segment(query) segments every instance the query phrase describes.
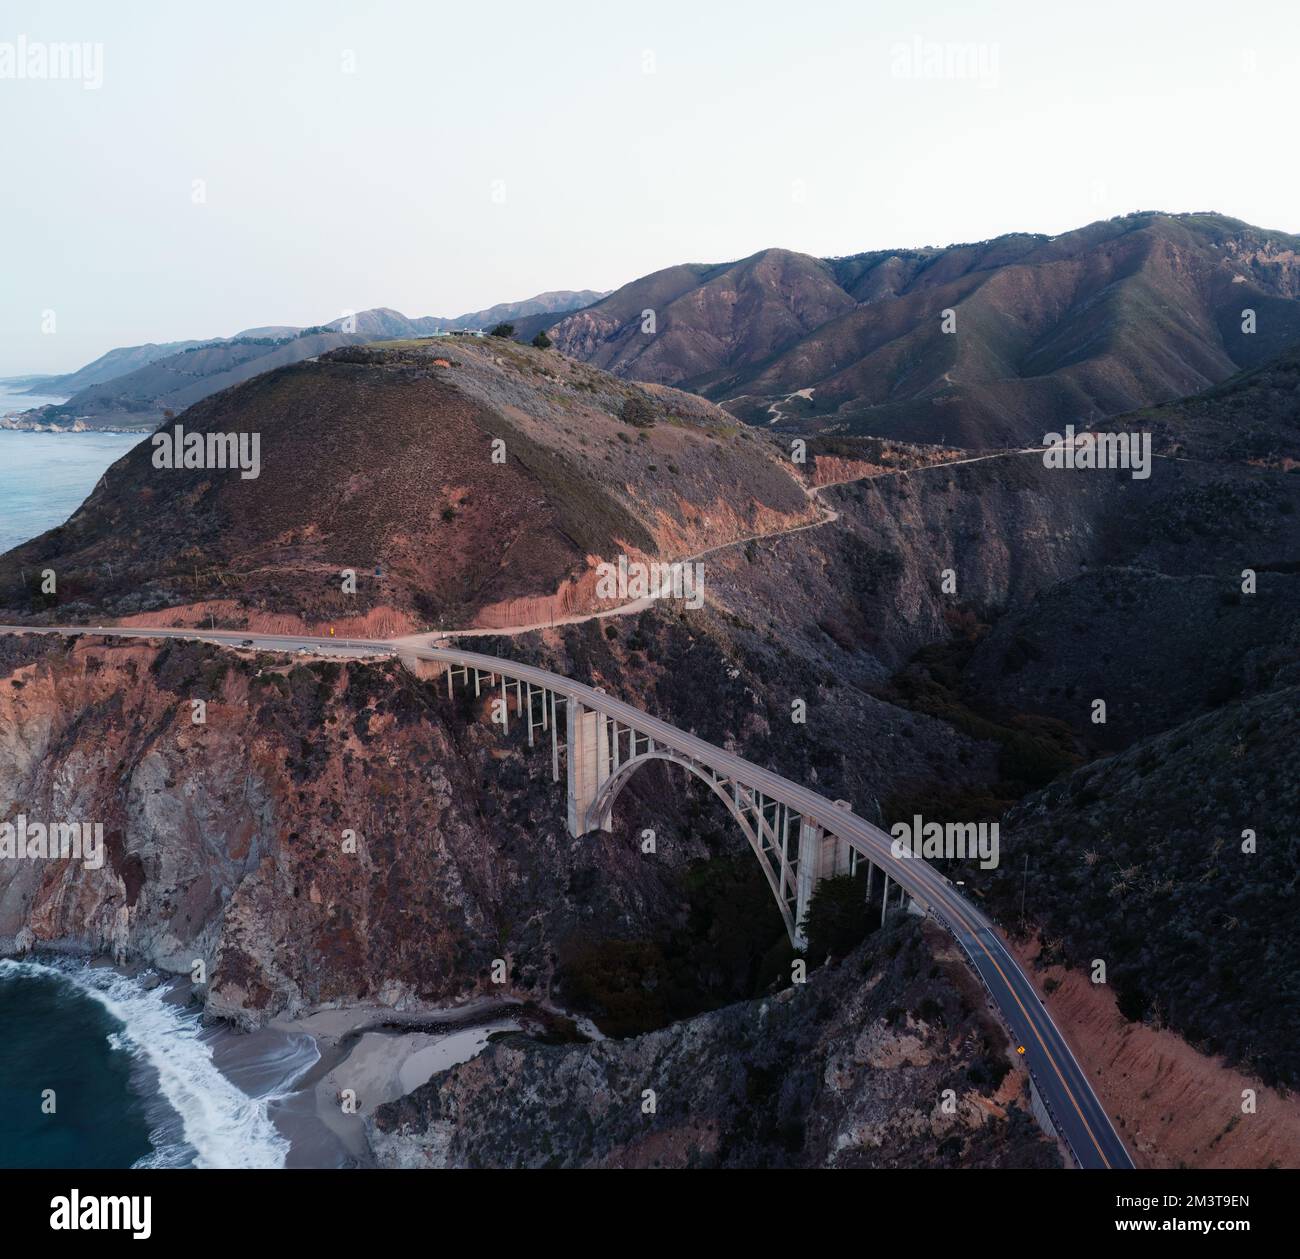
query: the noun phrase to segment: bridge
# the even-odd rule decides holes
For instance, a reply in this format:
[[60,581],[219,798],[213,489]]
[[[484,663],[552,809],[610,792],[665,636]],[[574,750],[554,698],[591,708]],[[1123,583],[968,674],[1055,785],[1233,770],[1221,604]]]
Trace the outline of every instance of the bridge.
[[[528,745],[549,741],[553,780],[558,781],[563,760],[567,795],[567,825],[574,837],[610,828],[615,800],[637,769],[656,759],[676,764],[705,783],[717,795],[739,825],[763,871],[794,946],[801,951],[808,945],[801,929],[817,882],[827,875],[854,873],[861,852],[824,825],[823,814],[842,824],[843,812],[828,813],[826,798],[811,793],[799,798],[794,785],[607,695],[602,689],[583,686],[550,672],[480,654],[442,648],[402,646],[397,653],[410,667],[426,661],[443,667],[449,698],[458,683],[494,700],[494,719],[507,734],[512,720],[526,730]],[[883,875],[882,922],[889,898],[889,873]]]
[[494,719],[507,734],[512,720],[525,731],[528,745],[549,744],[552,776],[557,783],[564,762],[569,832],[576,837],[611,828],[612,811],[618,795],[641,766],[655,760],[673,763],[702,781],[719,797],[739,826],[762,869],[793,944],[805,948],[802,924],[817,882],[867,866],[868,897],[877,874],[882,880],[882,922],[896,889],[897,905],[911,904],[943,925],[959,943],[1022,1050],[1038,1097],[1081,1168],[1132,1168],[1132,1161],[1086,1077],[1026,975],[987,916],[963,896],[945,876],[923,859],[894,850],[892,838],[841,801],[835,801],[655,718],[601,690],[540,668],[414,639],[362,640],[146,627],[0,626],[0,633],[104,634],[109,636],[195,639],[268,650],[395,656],[411,668],[421,662],[436,665],[451,697],[457,684],[494,703]]

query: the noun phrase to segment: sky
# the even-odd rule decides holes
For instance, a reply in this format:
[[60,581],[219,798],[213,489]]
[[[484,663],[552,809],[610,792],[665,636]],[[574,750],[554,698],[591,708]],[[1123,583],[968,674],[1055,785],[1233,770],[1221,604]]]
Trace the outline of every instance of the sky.
[[[611,288],[673,263],[729,261],[775,245],[822,256],[983,239],[1013,230],[1055,233],[1135,209],[1218,210],[1262,226],[1300,233],[1300,182],[1292,153],[1300,61],[1300,8],[1291,0],[1020,3],[844,0],[611,3],[228,0],[220,5],[3,1],[0,5],[0,132],[5,150],[0,198],[0,376],[71,371],[113,346],[232,334],[249,326],[317,324],[369,306],[447,317],[552,289]],[[57,77],[32,77],[39,57],[60,42],[82,48]]]

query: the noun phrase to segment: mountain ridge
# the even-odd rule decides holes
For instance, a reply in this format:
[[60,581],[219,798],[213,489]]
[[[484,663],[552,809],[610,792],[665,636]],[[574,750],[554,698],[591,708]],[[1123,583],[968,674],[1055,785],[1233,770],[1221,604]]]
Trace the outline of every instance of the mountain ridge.
[[[370,308],[315,326],[268,325],[241,330],[233,336],[116,347],[74,372],[60,375],[8,378],[25,393],[69,395],[64,403],[40,408],[40,424],[81,420],[84,426],[97,427],[115,418],[128,427],[154,427],[166,409],[177,410],[257,372],[235,370],[264,357],[257,370],[266,370],[331,349],[368,340],[426,336],[456,328],[486,330],[501,322],[550,316],[585,306],[606,295],[596,290],[552,290],[521,301],[500,303],[455,317],[425,316],[411,318],[388,307]],[[194,372],[195,361],[181,356],[225,349],[228,358],[212,372]],[[216,378],[211,387],[195,390],[182,381],[174,392],[166,388],[178,376],[211,374]],[[318,339],[331,336],[337,338],[327,344]]]
[[[870,252],[825,260],[773,248],[731,263],[671,267],[629,283],[603,300],[554,322],[547,330],[559,350],[622,376],[695,390],[750,423],[778,423],[799,431],[855,433],[977,447],[1022,444],[1063,423],[1094,420],[1186,396],[1266,361],[1300,338],[1300,238],[1217,214],[1168,214],[1152,211],[1102,221],[1054,236],[1018,232],[972,244]],[[1244,329],[1244,311],[1255,311],[1255,332]],[[644,328],[645,311],[654,311],[653,332]]]

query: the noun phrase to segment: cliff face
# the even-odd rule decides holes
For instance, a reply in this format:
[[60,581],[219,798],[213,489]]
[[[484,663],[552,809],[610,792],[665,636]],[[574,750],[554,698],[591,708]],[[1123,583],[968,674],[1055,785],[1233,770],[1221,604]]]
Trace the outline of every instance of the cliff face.
[[[161,647],[5,638],[0,650],[0,818],[102,823],[107,853],[102,870],[64,861],[0,861],[0,950],[45,945],[112,954],[184,973],[205,962],[209,1010],[252,1022],[272,1012],[359,998],[445,1000],[488,986],[491,960],[508,959],[513,989],[529,996],[546,990],[557,945],[580,921],[598,932],[641,931],[673,916],[680,866],[708,849],[684,843],[658,863],[621,860],[612,845],[571,840],[563,826],[563,787],[550,782],[549,758],[501,740],[478,705],[449,703],[395,665],[292,664],[187,645]],[[192,724],[192,700],[206,700],[206,724]]]
[[[485,986],[492,959],[506,957],[521,995],[544,995],[574,940],[597,952],[632,940],[668,949],[680,995],[643,1026],[752,993],[759,959],[784,935],[774,905],[738,830],[710,793],[673,769],[647,767],[621,796],[612,835],[572,840],[565,828],[564,786],[552,783],[548,749],[529,749],[516,722],[506,737],[488,721],[487,698],[448,700],[440,678],[418,679],[396,664],[307,662],[183,643],[124,642],[84,638],[0,637],[0,818],[102,823],[108,854],[102,871],[67,862],[0,862],[0,948],[47,946],[104,952],[186,973],[201,959],[209,971],[208,1007],[242,1019],[356,998],[443,1000]],[[927,718],[904,713],[848,687],[838,698],[822,692],[822,662],[772,654],[707,608],[686,618],[658,609],[614,625],[591,622],[542,637],[476,641],[477,648],[537,662],[608,689],[706,738],[752,753],[877,817],[876,785],[947,764],[956,781],[990,773],[988,752]],[[702,897],[690,863],[720,857],[740,863]],[[808,697],[811,723],[795,733],[786,691]],[[645,858],[635,840],[646,826],[661,837],[658,854]],[[206,704],[203,725],[191,720],[195,700]]]
[[633,1039],[548,1047],[517,1036],[498,1041],[476,1059],[439,1074],[407,1097],[379,1108],[367,1128],[379,1164],[394,1167],[961,1167],[1058,1166],[1059,1154],[1030,1117],[1025,1073],[1012,1069],[1006,1036],[985,1011],[984,995],[939,931],[903,914],[842,961],[771,997],[745,1002]]
[[[755,957],[782,936],[779,919],[736,830],[700,809],[700,801],[649,778],[626,793],[613,835],[572,840],[563,827],[562,788],[550,784],[549,759],[487,724],[483,706],[413,677],[394,664],[297,663],[189,644],[119,644],[81,639],[0,638],[0,817],[102,822],[108,854],[100,871],[76,862],[0,861],[0,950],[48,947],[114,955],[183,973],[204,962],[207,1011],[245,1023],[368,998],[390,1006],[445,1001],[488,990],[492,959],[507,960],[510,992],[524,998],[571,997],[574,964],[610,965],[659,940],[647,969],[619,971],[622,983],[655,985],[672,1000],[619,1010],[647,1027],[725,1002],[790,973],[780,965],[756,972]],[[410,1132],[389,1136],[380,1120],[373,1136],[382,1162],[423,1162],[431,1145],[448,1160],[596,1163],[759,1165],[1044,1165],[1057,1157],[1029,1119],[1022,1076],[1009,1074],[1006,1037],[986,1013],[983,994],[943,940],[906,921],[874,937],[858,956],[790,991],[734,1005],[624,1041],[556,1047],[525,1041],[499,1045],[457,1077],[457,1131],[424,1113],[424,1092],[402,1103]],[[716,640],[654,618],[644,624],[662,668],[689,697],[674,715],[649,674],[636,679],[646,704],[688,722],[694,705],[719,706],[703,680],[719,673]],[[624,664],[627,646],[586,625],[549,644],[575,672],[594,679]],[[661,833],[660,854],[647,860],[629,837],[648,821]],[[639,1100],[643,1087],[657,1089],[658,1114],[643,1128]],[[734,881],[701,898],[698,884],[719,868]],[[747,730],[745,708],[717,714],[728,729]],[[518,1115],[502,1108],[506,1094],[538,1099]],[[193,700],[207,703],[204,724],[192,723]],[[911,740],[893,755],[918,757]]]

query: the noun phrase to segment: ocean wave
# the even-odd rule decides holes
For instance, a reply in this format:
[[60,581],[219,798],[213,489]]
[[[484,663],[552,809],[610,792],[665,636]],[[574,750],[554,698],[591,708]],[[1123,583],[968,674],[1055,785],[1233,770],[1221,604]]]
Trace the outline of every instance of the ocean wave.
[[254,1097],[241,1090],[216,1067],[211,1044],[204,1038],[199,1013],[168,1001],[164,984],[150,988],[111,969],[60,960],[49,964],[27,961],[0,960],[0,977],[56,976],[102,1006],[122,1027],[107,1037],[111,1048],[129,1054],[156,1075],[159,1094],[167,1105],[167,1113],[159,1114],[150,1140],[155,1149],[137,1167],[283,1168],[291,1145],[270,1119],[270,1106],[291,1094],[294,1085],[320,1057],[313,1041],[307,1036],[293,1038],[257,1064],[258,1078]]

